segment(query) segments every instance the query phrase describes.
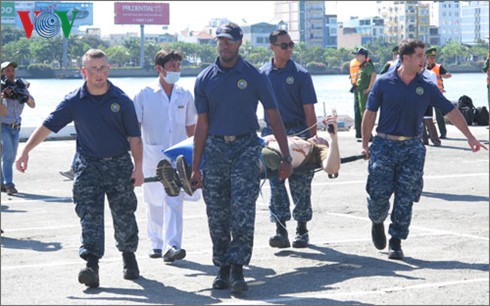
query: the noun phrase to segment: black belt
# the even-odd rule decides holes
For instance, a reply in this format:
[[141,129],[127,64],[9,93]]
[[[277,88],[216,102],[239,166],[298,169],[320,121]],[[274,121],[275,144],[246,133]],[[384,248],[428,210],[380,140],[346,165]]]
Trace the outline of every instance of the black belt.
[[208,134],[208,136],[215,138],[217,138],[223,140],[228,143],[228,142],[232,142],[242,138],[248,137],[252,135],[254,133],[246,133],[248,134],[234,135],[224,135]]
[[16,129],[20,128],[21,124],[20,123],[16,124],[12,124],[2,123],[2,126],[8,127],[9,128]]
[[89,160],[98,161],[109,161],[118,159],[127,155],[129,153],[125,153],[123,154],[118,156],[110,157],[94,157],[81,154],[83,157]]
[[290,129],[292,129],[300,126],[305,125],[303,121],[299,120],[294,120],[285,122],[284,123],[285,128]]

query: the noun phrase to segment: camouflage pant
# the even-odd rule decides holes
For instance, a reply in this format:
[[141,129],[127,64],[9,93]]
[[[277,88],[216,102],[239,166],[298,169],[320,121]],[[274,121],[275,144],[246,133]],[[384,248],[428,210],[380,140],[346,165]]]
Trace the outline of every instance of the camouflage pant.
[[138,244],[138,229],[134,213],[137,207],[137,201],[130,178],[133,170],[133,165],[129,154],[109,159],[95,159],[80,155],[75,163],[75,178],[73,188],[73,198],[75,205],[75,210],[80,220],[82,230],[81,237],[81,246],[79,252],[80,257],[85,258],[89,253],[100,258],[104,255],[104,242],[105,238],[104,227],[104,196],[107,196],[112,216],[115,234],[116,246],[120,252],[135,252]]
[[209,230],[213,245],[213,263],[218,266],[226,264],[234,264],[247,265],[251,259],[254,234],[255,212],[256,202],[259,192],[259,159],[261,148],[257,135],[253,134],[249,137],[243,138],[227,143],[223,140],[211,136],[207,138],[204,150],[203,181],[203,198],[206,204]]
[[[312,220],[311,195],[311,185],[314,175],[314,170],[311,170],[291,175],[288,179],[289,187],[294,204],[293,215],[294,220],[305,222]],[[281,220],[287,221],[291,219],[290,204],[289,198],[285,184],[285,181],[281,180],[277,177],[270,177],[269,181],[271,189],[271,197],[269,205],[269,210],[271,214],[270,219],[273,222]],[[300,126],[293,129],[287,129],[286,131],[289,136],[297,133],[306,129],[306,126]],[[270,128],[264,128],[262,135],[265,136],[273,133]],[[307,138],[309,137],[309,131],[308,131],[297,136]]]
[[378,137],[374,137],[373,143],[370,147],[370,158],[368,168],[368,176],[366,190],[368,194],[367,202],[369,217],[373,222],[378,223],[382,222],[386,219],[390,206],[389,199],[394,192],[394,198],[393,207],[391,215],[391,223],[388,231],[391,236],[401,239],[406,239],[409,232],[409,227],[411,220],[413,202],[419,201],[423,186],[423,173],[426,149],[419,137],[405,141],[394,141],[385,139]]

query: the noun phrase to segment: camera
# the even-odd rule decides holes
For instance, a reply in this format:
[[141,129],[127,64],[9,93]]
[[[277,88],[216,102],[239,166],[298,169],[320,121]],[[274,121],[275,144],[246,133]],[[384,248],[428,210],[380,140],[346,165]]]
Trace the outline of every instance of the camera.
[[[29,94],[27,90],[30,84],[22,79],[17,79],[13,82],[9,80],[6,76],[2,75],[1,80],[1,90],[6,98],[18,100],[20,104],[26,103],[29,99]],[[11,89],[10,93],[5,92],[8,88],[12,88]]]

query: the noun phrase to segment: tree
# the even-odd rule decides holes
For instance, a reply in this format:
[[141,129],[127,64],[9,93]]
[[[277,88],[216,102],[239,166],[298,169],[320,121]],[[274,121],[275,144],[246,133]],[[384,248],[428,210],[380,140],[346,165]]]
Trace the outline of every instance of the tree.
[[459,65],[460,61],[460,55],[462,55],[464,51],[463,52],[463,47],[457,42],[455,40],[451,40],[450,42],[443,47],[439,49],[441,54],[439,56],[438,54],[439,60],[437,61],[441,62],[445,62],[448,65],[454,64],[455,65]]
[[106,54],[109,59],[109,62],[114,66],[119,66],[119,67],[123,66],[131,60],[131,56],[127,48],[121,45],[113,45],[106,50]]
[[140,39],[135,37],[127,37],[123,42],[123,46],[126,48],[129,53],[130,57],[130,61],[133,66],[139,61],[140,51]]
[[12,42],[20,40],[22,38],[26,38],[25,33],[24,31],[15,27],[11,26],[2,26],[0,38],[1,45],[4,46],[9,43]]

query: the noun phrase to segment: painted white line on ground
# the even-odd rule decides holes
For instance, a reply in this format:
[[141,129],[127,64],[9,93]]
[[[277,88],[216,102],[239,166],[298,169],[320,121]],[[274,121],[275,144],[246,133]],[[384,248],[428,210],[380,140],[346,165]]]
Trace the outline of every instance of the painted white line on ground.
[[468,279],[456,281],[451,281],[431,283],[426,283],[419,285],[396,287],[380,288],[376,288],[376,290],[366,291],[342,291],[328,294],[311,292],[305,292],[297,294],[294,296],[279,298],[260,300],[262,301],[252,300],[254,301],[239,299],[222,299],[223,304],[246,305],[262,305],[282,303],[288,302],[292,302],[310,299],[325,299],[325,300],[344,296],[349,298],[355,296],[377,294],[377,295],[401,291],[406,291],[419,289],[434,288],[447,287],[475,283],[488,282],[488,278],[477,278],[475,279]]
[[[415,226],[411,226],[410,228],[424,231],[428,231],[436,235],[449,235],[454,236],[465,237],[474,239],[478,239],[482,240],[489,241],[489,237],[485,237],[468,234],[457,233],[449,231],[433,229],[422,227]],[[327,214],[339,217],[366,221],[367,222],[371,222],[369,218],[365,217],[354,216],[349,214],[332,213],[326,212],[325,213]],[[410,235],[411,238],[414,235]]]

